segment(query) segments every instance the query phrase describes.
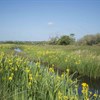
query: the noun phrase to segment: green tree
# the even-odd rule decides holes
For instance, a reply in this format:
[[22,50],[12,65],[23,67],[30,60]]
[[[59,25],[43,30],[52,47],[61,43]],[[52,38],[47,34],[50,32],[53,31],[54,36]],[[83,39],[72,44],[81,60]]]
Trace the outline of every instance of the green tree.
[[71,39],[70,36],[64,35],[63,36],[62,35],[58,41],[58,44],[61,45],[69,45],[71,43]]
[[100,33],[93,35],[86,35],[78,41],[80,44],[91,45],[95,44],[99,44],[100,42]]

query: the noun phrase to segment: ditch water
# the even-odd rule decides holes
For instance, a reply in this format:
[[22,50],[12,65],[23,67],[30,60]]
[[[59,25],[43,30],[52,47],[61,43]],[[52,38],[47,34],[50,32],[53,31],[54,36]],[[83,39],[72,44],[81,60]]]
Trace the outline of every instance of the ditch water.
[[23,51],[19,48],[15,48],[14,51],[18,52],[22,52]]
[[90,90],[93,94],[96,90],[97,91],[99,95],[100,93],[100,79],[95,79],[91,78],[91,80],[89,77],[85,76],[79,79],[79,83],[80,83],[78,91],[79,91],[79,94],[81,94],[82,87],[81,84],[83,83],[87,83],[89,86],[89,92]]
[[[98,91],[99,95],[100,93],[100,79],[91,79],[93,78],[90,79],[89,77],[85,76],[78,79],[79,81],[79,85],[80,83],[78,91],[80,95],[81,93],[82,88],[81,84],[83,83],[87,83],[89,86],[89,92],[90,90],[93,94],[95,91]],[[19,53],[23,51],[19,48],[15,48],[14,51],[17,51],[15,52]]]

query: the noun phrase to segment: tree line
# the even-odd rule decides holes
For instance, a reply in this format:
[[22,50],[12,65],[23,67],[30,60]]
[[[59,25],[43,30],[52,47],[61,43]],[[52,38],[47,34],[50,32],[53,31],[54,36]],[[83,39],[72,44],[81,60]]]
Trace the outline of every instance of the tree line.
[[76,41],[75,38],[75,34],[65,35],[64,35],[60,37],[56,36],[57,37],[52,37],[49,42],[49,44],[56,45],[68,45],[73,44],[86,45],[96,45],[94,44],[99,45],[100,45],[100,33],[98,33],[93,35],[89,34],[91,35],[86,35],[84,36],[80,39]]
[[47,41],[0,41],[1,45],[2,43],[5,44],[3,43],[8,44],[20,44],[35,45],[49,45],[47,44],[52,45],[72,45],[70,44],[76,45],[74,44],[81,45],[100,45],[100,33],[95,34],[93,35],[91,34],[83,36],[82,38],[76,41],[75,36],[75,34],[71,33],[73,34],[67,35],[63,35],[59,37],[58,36],[52,37]]

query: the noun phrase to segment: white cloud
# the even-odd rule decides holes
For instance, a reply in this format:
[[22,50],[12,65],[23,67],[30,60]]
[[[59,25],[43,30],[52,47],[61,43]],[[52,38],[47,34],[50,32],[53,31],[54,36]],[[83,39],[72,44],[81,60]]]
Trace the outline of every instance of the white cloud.
[[54,23],[52,22],[48,22],[49,27],[50,26],[54,25]]

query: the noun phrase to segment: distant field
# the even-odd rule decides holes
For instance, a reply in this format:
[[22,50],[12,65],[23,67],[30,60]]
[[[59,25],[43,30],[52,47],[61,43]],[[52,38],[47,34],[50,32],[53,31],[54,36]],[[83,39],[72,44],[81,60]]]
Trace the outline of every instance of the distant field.
[[[100,46],[79,46],[71,45],[67,46],[49,45],[24,45],[4,44],[0,44],[0,100],[100,100],[99,95],[97,94],[91,94],[91,90],[90,92],[88,84],[84,83],[82,85],[82,92],[81,96],[78,92],[78,84],[77,79],[72,79],[74,75],[75,72],[82,76],[87,76],[91,78],[100,78]],[[60,74],[58,73],[61,72]]]
[[78,71],[80,75],[86,76],[84,75],[95,78],[99,78],[100,77],[99,72],[100,74],[100,46],[95,46],[97,45],[91,46],[79,46],[71,45],[67,46],[51,45],[13,45],[15,44],[10,45],[5,44],[3,48],[3,45],[1,45],[2,50],[6,52],[10,52],[12,49],[12,52],[14,52],[14,48],[18,48],[22,50],[23,51],[18,54],[24,57],[26,57],[32,61],[39,61],[50,66],[52,65],[54,67],[64,71],[65,70],[68,68],[69,69],[73,72]]
[[53,46],[49,45],[41,46],[42,45],[38,46],[33,46],[23,45],[18,48],[21,48],[24,53],[30,58],[33,60],[40,60],[40,61],[48,64],[48,66],[51,65],[49,66],[53,65],[53,67],[63,70],[67,69],[67,68],[71,70],[73,72],[78,71],[79,73],[80,74],[84,76],[84,75],[95,78],[99,78],[100,76],[100,50],[100,46],[76,46],[72,45],[68,46]]

